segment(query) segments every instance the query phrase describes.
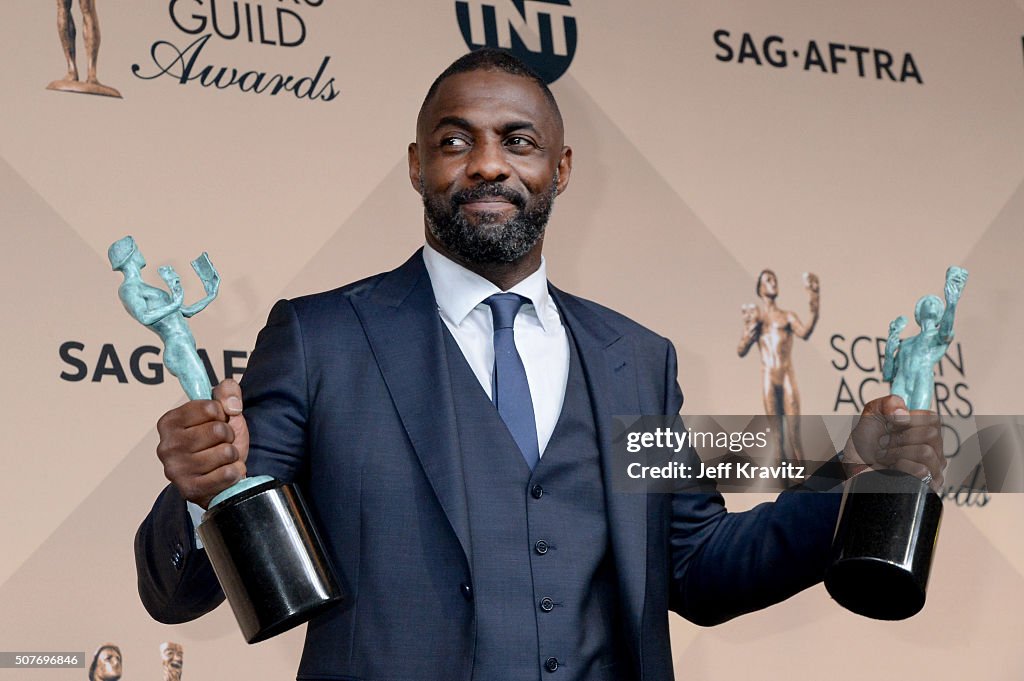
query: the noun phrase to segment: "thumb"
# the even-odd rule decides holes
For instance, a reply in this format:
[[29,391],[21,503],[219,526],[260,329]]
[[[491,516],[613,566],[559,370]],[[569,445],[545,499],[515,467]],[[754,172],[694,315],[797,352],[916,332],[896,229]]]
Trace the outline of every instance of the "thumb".
[[904,420],[909,421],[910,416],[903,399],[897,395],[888,395],[870,401],[865,405],[844,451],[844,455],[852,461],[872,465],[876,463],[887,464],[887,451],[881,444],[881,440]]
[[233,379],[226,379],[213,388],[212,395],[213,399],[220,402],[225,412],[229,416],[240,415],[243,409],[241,388],[237,382]]
[[887,396],[873,400],[865,405],[863,415],[871,414],[892,417],[894,421],[899,422],[905,420],[909,420],[910,413],[903,398],[898,395],[891,394]]
[[240,461],[245,462],[247,458],[249,443],[249,435],[246,421],[242,414],[243,406],[240,385],[232,379],[225,379],[213,389],[213,399],[219,401],[227,416],[227,424],[232,429],[234,436],[232,443],[238,451]]

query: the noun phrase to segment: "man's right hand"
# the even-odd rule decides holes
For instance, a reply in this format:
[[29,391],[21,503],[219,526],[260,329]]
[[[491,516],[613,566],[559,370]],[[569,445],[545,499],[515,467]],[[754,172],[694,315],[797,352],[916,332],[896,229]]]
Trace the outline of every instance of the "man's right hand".
[[157,449],[157,455],[163,465],[165,475],[185,499],[206,509],[212,497],[245,477],[249,440],[249,434],[242,410],[241,390],[237,382],[228,378],[214,388],[212,400],[193,400],[164,414],[157,423],[160,440]]

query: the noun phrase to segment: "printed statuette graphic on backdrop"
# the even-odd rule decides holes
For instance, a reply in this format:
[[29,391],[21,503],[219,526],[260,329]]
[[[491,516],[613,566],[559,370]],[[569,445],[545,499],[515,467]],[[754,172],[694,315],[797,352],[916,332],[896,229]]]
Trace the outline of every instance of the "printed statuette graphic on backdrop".
[[[288,630],[341,600],[342,594],[298,488],[265,475],[242,479],[213,498],[196,531],[247,642],[255,643]],[[125,236],[109,246],[108,256],[112,269],[125,275],[117,292],[126,310],[135,319],[159,335],[164,344],[164,365],[180,382],[190,400],[212,399],[211,383],[186,320],[204,309],[219,293],[220,277],[205,252],[191,264],[202,282],[207,296],[186,307],[180,277],[170,265],[158,269],[169,291],[145,284],[140,272],[147,264],[132,236]]]
[[84,45],[86,52],[87,75],[85,81],[80,80],[76,57],[76,28],[72,10],[73,0],[57,0],[57,23],[58,33],[67,66],[67,72],[63,78],[51,82],[46,88],[50,90],[90,94],[121,98],[121,94],[117,89],[101,84],[97,76],[97,63],[100,44],[100,29],[95,0],[79,0],[79,6],[81,10]]
[[[825,575],[825,586],[834,599],[849,610],[868,617],[889,620],[903,619],[919,612],[923,607],[942,514],[942,500],[932,488],[933,481],[930,473],[923,479],[891,468],[858,474],[846,481],[842,506],[833,542],[833,561]],[[966,269],[951,265],[945,273],[945,306],[937,296],[927,295],[919,299],[915,307],[915,318],[921,329],[919,334],[901,341],[899,335],[908,322],[905,316],[897,317],[890,325],[883,366],[883,378],[892,384],[892,394],[902,398],[911,412],[909,419],[933,420],[938,425],[937,415],[929,413],[934,391],[934,367],[944,355],[952,340],[955,311],[968,277]],[[892,436],[884,434],[878,444],[885,447]]]
[[122,678],[123,660],[120,648],[112,643],[107,643],[100,646],[96,651],[92,659],[88,672],[88,681],[118,681]]
[[113,270],[122,272],[124,279],[117,292],[125,309],[131,316],[158,335],[164,343],[163,362],[171,374],[177,378],[189,399],[211,399],[211,384],[204,365],[198,354],[196,343],[186,320],[205,309],[219,294],[220,277],[205,252],[190,263],[203,283],[206,296],[192,305],[185,305],[180,277],[171,266],[159,267],[160,275],[168,286],[168,291],[147,284],[142,280],[141,270],[147,264],[132,236],[126,236],[110,245],[107,256]]
[[921,330],[918,335],[902,340],[898,337],[909,321],[902,315],[892,321],[890,325],[883,366],[883,379],[891,385],[891,393],[902,397],[910,410],[930,410],[934,392],[934,367],[943,357],[953,339],[953,327],[956,308],[968,277],[967,270],[954,266],[947,268],[945,286],[945,305],[936,295],[926,295],[919,299],[915,307],[914,317]]
[[183,645],[172,642],[163,642],[160,647],[163,675],[163,681],[181,681],[183,662]]
[[772,421],[771,435],[779,460],[799,463],[804,460],[800,430],[800,400],[792,358],[793,338],[797,337],[807,341],[811,335],[819,319],[820,285],[817,275],[805,272],[803,276],[804,285],[809,294],[811,320],[805,326],[795,313],[777,308],[776,301],[779,291],[777,277],[771,269],[764,269],[758,276],[756,292],[762,303],[760,307],[755,304],[746,304],[741,307],[744,329],[737,351],[742,359],[756,342],[760,352],[762,372],[762,395],[765,411]]

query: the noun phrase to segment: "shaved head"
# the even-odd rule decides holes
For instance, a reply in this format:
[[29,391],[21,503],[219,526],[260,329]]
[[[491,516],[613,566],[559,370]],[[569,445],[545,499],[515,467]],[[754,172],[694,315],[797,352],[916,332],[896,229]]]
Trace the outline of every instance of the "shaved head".
[[444,70],[432,83],[421,105],[417,119],[417,131],[422,123],[424,114],[430,103],[434,98],[441,84],[449,78],[455,75],[472,71],[498,71],[526,78],[532,81],[543,94],[550,106],[560,131],[563,127],[561,113],[553,94],[543,79],[532,69],[521,60],[509,52],[494,48],[482,48],[463,55]]

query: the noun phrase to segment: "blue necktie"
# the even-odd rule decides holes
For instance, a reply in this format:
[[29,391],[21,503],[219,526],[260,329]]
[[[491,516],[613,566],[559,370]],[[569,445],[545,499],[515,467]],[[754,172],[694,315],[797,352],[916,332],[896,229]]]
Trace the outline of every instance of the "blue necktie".
[[518,446],[529,468],[533,471],[540,458],[534,411],[525,369],[515,345],[513,328],[515,318],[521,306],[527,299],[513,293],[494,294],[484,301],[491,308],[494,328],[493,340],[495,361],[492,400]]

